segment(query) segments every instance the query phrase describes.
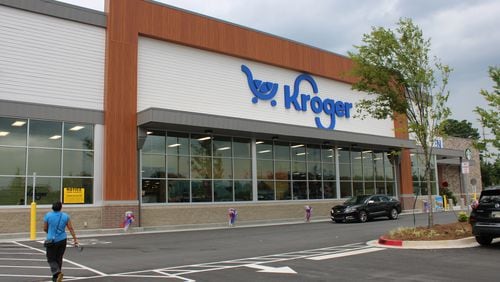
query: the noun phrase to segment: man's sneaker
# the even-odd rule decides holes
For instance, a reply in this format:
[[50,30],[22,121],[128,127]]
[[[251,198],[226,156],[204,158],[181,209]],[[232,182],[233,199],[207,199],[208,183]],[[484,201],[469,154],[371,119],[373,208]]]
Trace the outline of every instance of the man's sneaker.
[[63,280],[63,274],[64,273],[60,272],[57,277],[57,281],[56,279],[57,282],[62,282]]

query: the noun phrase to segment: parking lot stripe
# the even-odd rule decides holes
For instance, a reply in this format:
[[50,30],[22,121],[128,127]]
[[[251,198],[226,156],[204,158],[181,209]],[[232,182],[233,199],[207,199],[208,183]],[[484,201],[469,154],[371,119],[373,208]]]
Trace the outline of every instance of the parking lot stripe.
[[0,260],[13,261],[44,261],[45,263],[46,259],[32,259],[16,258],[0,258]]
[[348,256],[361,254],[365,253],[374,252],[378,251],[385,250],[384,248],[364,248],[366,249],[362,249],[351,251],[339,253],[325,255],[321,256],[311,257],[306,258],[306,259],[311,260],[316,260],[314,261],[343,257]]
[[[72,261],[67,259],[65,259],[63,260],[80,268],[77,269],[82,269],[87,270],[91,272],[95,273],[101,276],[106,276],[108,275],[104,273],[99,271]],[[32,250],[35,250],[39,252],[36,254],[45,254],[45,251],[17,242],[14,243],[20,246],[23,246]]]

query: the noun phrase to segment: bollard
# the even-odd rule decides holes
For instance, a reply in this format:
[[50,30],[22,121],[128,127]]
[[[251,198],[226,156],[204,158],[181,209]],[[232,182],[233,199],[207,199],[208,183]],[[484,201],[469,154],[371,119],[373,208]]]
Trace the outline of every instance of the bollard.
[[30,228],[30,240],[36,240],[36,208],[37,210],[36,202],[33,201],[31,204],[31,209]]

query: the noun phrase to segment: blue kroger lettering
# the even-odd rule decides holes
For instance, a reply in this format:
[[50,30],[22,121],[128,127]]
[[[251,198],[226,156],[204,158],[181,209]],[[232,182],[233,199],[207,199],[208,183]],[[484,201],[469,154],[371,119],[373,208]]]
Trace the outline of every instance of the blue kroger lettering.
[[[307,74],[301,74],[295,79],[293,93],[289,85],[284,85],[284,105],[286,109],[293,109],[304,112],[308,111],[308,107],[316,114],[324,113],[329,116],[330,121],[328,126],[324,126],[321,120],[320,116],[315,117],[315,123],[317,128],[331,130],[335,128],[337,117],[350,118],[350,110],[354,107],[352,103],[337,101],[327,98],[323,100],[318,95],[318,87],[313,77]],[[251,102],[256,103],[260,100],[271,100],[270,104],[274,107],[278,104],[274,98],[277,93],[279,84],[270,82],[263,82],[260,80],[254,80],[250,69],[243,64],[240,69],[246,74],[249,87],[254,96]],[[301,84],[304,81],[310,85],[312,92],[315,96],[305,93],[299,93]]]

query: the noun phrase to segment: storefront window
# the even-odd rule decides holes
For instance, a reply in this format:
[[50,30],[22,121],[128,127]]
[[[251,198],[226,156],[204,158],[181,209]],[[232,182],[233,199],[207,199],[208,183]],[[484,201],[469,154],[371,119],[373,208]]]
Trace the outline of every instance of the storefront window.
[[63,165],[63,176],[93,176],[93,151],[82,151],[64,150]]
[[250,181],[235,181],[234,184],[235,201],[252,201],[252,182]]
[[0,147],[0,163],[0,175],[25,175],[26,161],[26,148]]
[[258,184],[258,200],[266,201],[270,200],[274,200],[275,198],[274,181],[259,181]]
[[169,180],[168,183],[168,202],[174,203],[181,202],[189,202],[190,200],[190,181],[188,180]]
[[[257,201],[283,200],[332,199],[367,193],[386,192],[386,182],[391,180],[386,178],[385,152],[373,152],[369,150],[338,148],[333,146],[271,140],[257,140],[255,142],[257,193],[256,197]],[[142,153],[142,165],[143,179],[160,179],[169,182],[165,203],[250,201],[254,199],[252,184],[252,165],[251,140],[245,138],[207,134],[195,134],[171,132],[152,132],[146,137],[155,139],[147,141]],[[165,153],[161,152],[163,136],[166,136]],[[337,189],[337,176],[340,180],[340,195]],[[340,161],[337,168],[336,151]],[[155,197],[155,201],[162,200],[162,197]],[[166,165],[164,173],[162,164]]]
[[28,177],[27,193],[27,197],[28,203],[32,203],[33,193],[33,185],[35,190],[35,200],[37,204],[51,204],[61,199],[61,177],[41,177],[37,176],[35,182],[33,177]]
[[324,191],[324,198],[327,199],[333,199],[337,198],[336,186],[336,182],[326,181],[324,183],[323,181]]
[[190,161],[189,156],[180,156],[170,155],[172,156],[167,156],[168,163],[167,165],[168,169],[168,173],[167,177],[170,178],[189,178],[190,172]]
[[233,201],[233,185],[232,181],[225,180],[223,181],[214,181],[214,201],[216,202]]
[[142,160],[143,163],[142,172],[143,177],[148,178],[164,178],[165,176],[165,157],[164,155],[152,154],[144,154]]
[[26,146],[27,138],[27,134],[28,120],[24,119],[8,118],[4,118],[0,117],[0,145],[11,146]]
[[212,156],[212,136],[207,134],[201,135],[197,135],[193,134],[190,139],[191,145],[191,155],[198,156]]
[[64,123],[64,148],[70,149],[93,150],[93,126],[86,124],[68,123]]
[[[252,176],[252,164],[251,143],[250,139],[208,134],[194,134],[174,132],[149,131],[142,153],[142,170],[143,180],[157,178],[167,181],[168,185],[167,189],[168,197],[156,197],[152,200],[148,198],[147,202],[169,203],[202,202],[248,201],[253,199],[251,182]],[[148,191],[144,191],[148,186],[143,188],[143,194],[148,194]],[[162,140],[167,140],[164,144]]]
[[61,148],[62,142],[62,123],[60,122],[42,121],[32,120],[30,121],[29,142],[29,146],[32,147],[57,148]]
[[26,205],[25,184],[25,179],[24,175],[21,177],[0,177],[0,205]]
[[[415,154],[410,154],[411,159],[413,180],[414,191],[416,195],[428,195],[427,181],[425,177],[425,160],[423,154]],[[434,194],[438,193],[437,191],[437,187],[435,161],[435,155],[431,159],[430,173],[431,191]]]
[[212,181],[210,180],[201,180],[197,181],[192,181],[191,186],[192,184],[192,202],[212,202]]
[[77,204],[93,204],[93,170],[94,154],[93,125],[49,121],[8,118],[0,117],[0,159],[5,160],[0,163],[0,205],[26,205],[32,202],[34,188],[35,194],[35,201],[39,204],[50,204],[57,200],[64,200],[65,193],[63,188],[82,188],[82,201]]
[[165,180],[157,179],[143,179],[142,182],[142,203],[164,203],[166,200],[166,189]]
[[276,200],[291,200],[291,192],[290,181],[276,181]]

